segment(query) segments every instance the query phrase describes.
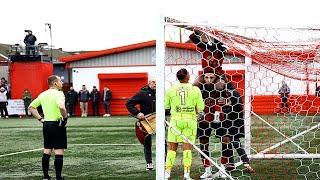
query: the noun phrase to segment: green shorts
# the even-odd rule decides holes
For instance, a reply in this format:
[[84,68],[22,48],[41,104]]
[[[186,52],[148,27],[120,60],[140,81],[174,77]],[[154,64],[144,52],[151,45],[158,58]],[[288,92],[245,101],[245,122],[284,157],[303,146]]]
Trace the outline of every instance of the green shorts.
[[168,127],[167,141],[170,142],[174,143],[178,143],[182,142],[187,143],[187,141],[185,141],[181,135],[178,134],[182,133],[181,134],[185,136],[193,143],[195,143],[196,136],[197,132],[197,121],[192,119],[183,120],[179,119],[180,120],[172,119],[170,121],[171,126],[178,130],[181,133],[178,133],[177,132],[173,130],[173,128]]

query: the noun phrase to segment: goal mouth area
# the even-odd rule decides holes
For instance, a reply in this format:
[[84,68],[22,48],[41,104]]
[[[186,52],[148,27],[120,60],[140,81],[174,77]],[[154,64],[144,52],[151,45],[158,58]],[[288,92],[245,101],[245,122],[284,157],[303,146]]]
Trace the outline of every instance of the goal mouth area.
[[[205,73],[203,62],[207,58],[206,54],[210,49],[201,50],[198,45],[190,39],[190,35],[200,31],[197,36],[201,39],[199,43],[205,43],[215,46],[215,40],[220,41],[227,50],[223,57],[222,69],[227,80],[231,82],[241,96],[242,101],[245,136],[241,141],[248,156],[252,161],[252,166],[258,170],[263,168],[266,173],[262,175],[268,178],[268,170],[272,171],[276,178],[279,173],[279,178],[304,176],[308,173],[314,173],[315,166],[320,168],[318,164],[320,156],[317,142],[320,142],[320,120],[320,98],[314,95],[320,71],[319,52],[320,29],[303,28],[242,27],[236,26],[214,26],[203,23],[192,23],[179,21],[171,18],[165,18],[164,27],[165,35],[161,37],[162,45],[166,48],[161,51],[163,58],[164,66],[160,67],[164,77],[164,90],[176,83],[175,72],[181,68],[185,68],[190,72],[190,82],[194,82],[194,80]],[[211,142],[209,151],[212,156],[210,160],[221,166],[222,144],[215,136],[215,129],[209,136]],[[231,173],[233,179],[244,177],[255,178],[255,176],[244,173],[241,158],[235,148],[233,152],[237,174]],[[285,103],[280,96],[279,90],[282,86],[281,82],[286,82],[291,90]],[[200,156],[203,152],[200,142],[196,144],[201,151],[196,158],[198,174],[202,173],[205,168],[200,165],[203,160]],[[289,169],[297,173],[291,176],[284,168],[276,167],[276,165],[281,166],[285,161],[290,165]],[[167,45],[171,43],[180,44],[178,48]],[[306,173],[301,173],[301,167],[306,167]],[[280,110],[286,107],[286,102],[289,106],[288,110]],[[213,169],[218,170],[214,164]],[[310,38],[305,34],[311,34]]]

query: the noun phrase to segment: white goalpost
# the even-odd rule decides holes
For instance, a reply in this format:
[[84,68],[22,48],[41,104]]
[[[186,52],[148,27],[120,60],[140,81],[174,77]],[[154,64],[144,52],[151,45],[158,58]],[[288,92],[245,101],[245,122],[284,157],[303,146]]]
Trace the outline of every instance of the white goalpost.
[[[214,168],[212,174],[217,175],[217,170],[229,179],[256,178],[303,178],[307,179],[320,178],[319,170],[320,166],[320,97],[316,97],[316,89],[320,67],[320,29],[314,28],[282,28],[260,27],[217,26],[206,24],[199,24],[184,22],[166,17],[160,16],[156,45],[157,93],[156,97],[157,115],[156,154],[156,179],[164,179],[165,165],[165,124],[172,128],[165,119],[164,100],[165,92],[172,84],[176,83],[175,74],[179,68],[186,68],[191,74],[191,83],[206,73],[203,61],[208,60],[207,53],[210,49],[200,50],[199,44],[203,43],[218,47],[220,42],[227,50],[223,55],[223,60],[217,58],[217,62],[222,61],[223,76],[227,82],[233,85],[235,89],[227,89],[228,96],[222,97],[229,100],[236,97],[231,92],[236,91],[240,96],[240,101],[233,105],[231,113],[243,113],[243,127],[244,133],[241,142],[248,157],[251,161],[251,165],[261,173],[247,174],[242,166],[243,156],[237,155],[239,150],[229,143],[233,153],[235,170],[227,171],[221,168],[223,147],[217,134],[220,129],[229,131],[228,127],[223,126],[212,129],[211,135],[205,135],[209,140],[209,155],[203,152],[200,141],[193,145],[199,156],[195,154],[193,158],[193,175],[197,180],[204,170],[200,156],[209,160]],[[200,41],[197,45],[191,41],[189,35],[197,32],[202,32],[199,36]],[[294,171],[290,174],[282,167],[283,163],[287,163],[287,168]],[[243,107],[242,112],[238,112],[234,109],[237,104]],[[207,97],[213,99],[216,104],[221,97]],[[209,58],[216,58],[214,52],[210,52]],[[212,142],[218,143],[218,148],[213,148]],[[209,109],[217,104],[205,105]],[[203,96],[208,90],[202,88]],[[201,82],[201,86],[205,87],[206,82]],[[208,94],[217,92],[215,89]],[[231,128],[236,126],[233,121]],[[221,107],[231,105],[227,103]],[[212,87],[216,88],[214,82]]]

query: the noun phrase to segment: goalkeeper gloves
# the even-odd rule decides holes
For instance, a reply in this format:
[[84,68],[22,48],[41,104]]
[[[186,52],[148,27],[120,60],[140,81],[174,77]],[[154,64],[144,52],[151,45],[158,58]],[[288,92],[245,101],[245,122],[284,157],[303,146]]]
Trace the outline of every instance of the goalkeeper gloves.
[[68,117],[66,117],[61,119],[60,118],[59,126],[64,127],[65,127],[67,123]]
[[216,110],[214,114],[214,118],[213,122],[216,123],[220,123],[220,113],[222,112],[217,111]]
[[198,115],[198,121],[200,121],[204,120],[205,116],[205,113],[203,112],[199,112]]

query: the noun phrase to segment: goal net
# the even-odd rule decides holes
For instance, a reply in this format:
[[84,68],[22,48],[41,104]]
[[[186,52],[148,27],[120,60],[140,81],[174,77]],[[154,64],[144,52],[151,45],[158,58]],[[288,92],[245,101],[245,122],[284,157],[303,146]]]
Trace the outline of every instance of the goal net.
[[[158,146],[164,143],[164,125],[159,121],[164,119],[163,103],[158,100],[164,97],[165,90],[178,82],[175,75],[179,69],[186,68],[190,74],[190,82],[199,87],[205,102],[204,116],[198,119],[198,130],[191,171],[191,177],[198,179],[211,167],[212,177],[226,177],[232,179],[320,179],[320,114],[320,96],[318,80],[320,76],[320,59],[319,55],[320,41],[320,29],[310,28],[283,28],[259,27],[218,26],[185,22],[166,17],[164,22],[159,27],[159,36],[157,40],[157,73],[159,77],[157,93],[157,123],[157,169],[157,178],[162,177],[164,164],[163,159],[164,154]],[[172,177],[183,177],[182,157],[179,158],[179,148],[176,162],[171,174]],[[247,168],[248,162],[254,172]]]

